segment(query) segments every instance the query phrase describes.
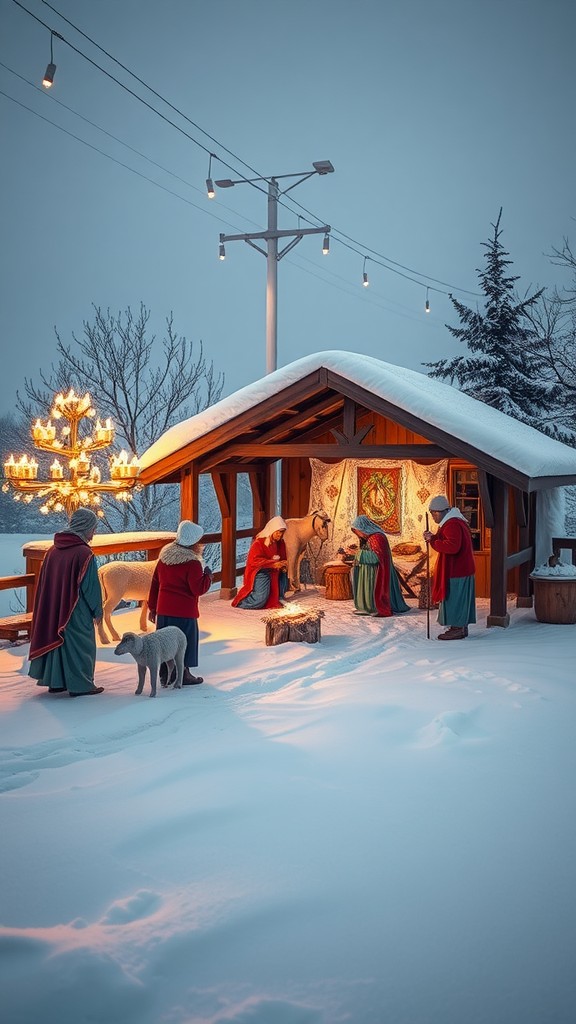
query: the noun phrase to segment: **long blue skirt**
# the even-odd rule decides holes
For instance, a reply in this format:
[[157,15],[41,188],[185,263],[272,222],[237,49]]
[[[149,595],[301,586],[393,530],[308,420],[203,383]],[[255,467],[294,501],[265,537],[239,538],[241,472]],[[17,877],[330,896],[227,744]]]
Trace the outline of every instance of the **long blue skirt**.
[[175,626],[181,629],[185,634],[187,638],[187,644],[184,662],[185,667],[190,669],[198,666],[199,641],[199,635],[198,620],[194,618],[188,618],[164,615],[157,615],[156,628],[159,629],[168,626]]
[[449,580],[449,589],[447,597],[440,602],[437,621],[442,625],[461,627],[476,622],[475,593],[475,579],[473,575],[468,577],[456,578]]

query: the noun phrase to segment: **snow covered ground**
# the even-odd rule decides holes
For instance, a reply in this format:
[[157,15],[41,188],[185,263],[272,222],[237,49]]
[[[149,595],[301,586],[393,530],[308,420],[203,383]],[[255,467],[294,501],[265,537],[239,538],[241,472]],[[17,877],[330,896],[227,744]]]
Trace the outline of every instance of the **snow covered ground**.
[[[236,610],[212,592],[201,600],[201,664],[205,685],[136,698],[134,662],[100,646],[96,678],[106,691],[90,701],[46,694],[26,676],[26,645],[0,649],[0,767],[1,833],[0,966],[3,1018],[8,1024],[160,1024],[572,1024],[576,1002],[576,799],[576,626],[540,624],[531,610],[513,611],[510,629],[485,629],[487,602],[479,602],[479,621],[466,642],[441,643],[426,636],[426,613],[415,609],[390,621],[354,616],[350,602],[325,602],[322,590],[309,589],[300,603],[324,608],[322,644],[265,647],[261,613]],[[138,612],[130,610],[116,614],[122,628],[137,628]]]

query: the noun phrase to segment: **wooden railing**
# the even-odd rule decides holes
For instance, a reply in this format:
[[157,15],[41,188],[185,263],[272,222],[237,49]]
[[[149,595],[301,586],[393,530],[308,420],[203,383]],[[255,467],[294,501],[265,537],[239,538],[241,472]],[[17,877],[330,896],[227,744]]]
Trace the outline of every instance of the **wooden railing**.
[[[32,541],[24,545],[22,549],[26,562],[26,570],[25,574],[0,577],[0,591],[27,588],[26,611],[12,615],[0,620],[0,637],[15,639],[24,632],[29,631],[37,579],[44,558],[53,542],[48,539],[43,541]],[[154,560],[158,557],[163,546],[176,538],[174,532],[149,532],[140,534],[108,534],[96,535],[91,542],[92,549],[96,555],[105,555],[118,554],[131,551],[144,551],[149,560]],[[222,533],[208,533],[202,538],[204,543],[221,545]],[[254,537],[254,529],[242,529],[237,532],[238,539]],[[236,577],[243,576],[245,564],[236,566]],[[222,575],[221,571],[216,571],[213,575],[213,580],[216,584],[221,581]]]

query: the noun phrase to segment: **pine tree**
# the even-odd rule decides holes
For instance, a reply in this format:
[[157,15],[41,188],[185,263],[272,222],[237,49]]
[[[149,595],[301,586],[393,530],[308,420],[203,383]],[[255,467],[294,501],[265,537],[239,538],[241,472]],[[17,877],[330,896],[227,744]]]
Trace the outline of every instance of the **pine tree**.
[[520,278],[508,275],[506,269],[512,263],[500,240],[501,209],[490,240],[482,244],[486,251],[486,267],[482,270],[477,268],[481,289],[485,297],[484,311],[471,309],[449,296],[463,326],[458,327],[446,326],[452,335],[466,345],[472,355],[422,364],[431,368],[429,376],[456,382],[463,392],[537,428],[540,424],[540,412],[549,406],[551,388],[540,376],[538,350],[534,346],[535,332],[527,314],[542,295],[543,289],[519,301],[514,292],[514,284]]

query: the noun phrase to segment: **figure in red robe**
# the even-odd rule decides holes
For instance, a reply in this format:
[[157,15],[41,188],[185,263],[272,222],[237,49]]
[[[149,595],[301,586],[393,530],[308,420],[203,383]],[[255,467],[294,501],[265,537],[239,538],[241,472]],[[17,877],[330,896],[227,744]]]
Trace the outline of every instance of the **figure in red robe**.
[[286,522],[279,516],[274,516],[255,538],[249,550],[244,576],[243,585],[232,602],[232,606],[247,609],[269,609],[282,607],[281,603],[288,588],[287,561],[286,547],[283,538],[286,528]]

